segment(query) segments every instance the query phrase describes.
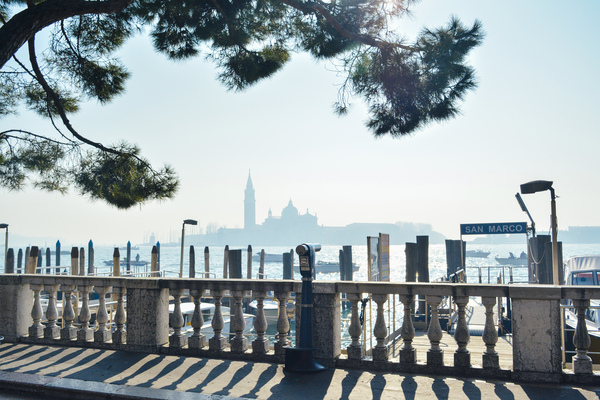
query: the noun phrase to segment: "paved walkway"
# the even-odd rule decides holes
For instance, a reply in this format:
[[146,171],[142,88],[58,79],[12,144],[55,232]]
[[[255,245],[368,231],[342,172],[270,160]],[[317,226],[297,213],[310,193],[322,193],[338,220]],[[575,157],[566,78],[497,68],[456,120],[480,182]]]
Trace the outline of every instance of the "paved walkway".
[[29,399],[178,399],[184,400],[267,399],[301,400],[324,399],[395,399],[423,400],[436,399],[483,399],[488,400],[553,399],[600,399],[600,388],[579,388],[549,385],[522,385],[505,382],[423,376],[336,369],[314,374],[298,374],[284,373],[283,365],[132,353],[102,350],[18,344],[1,344],[0,349],[0,398]]

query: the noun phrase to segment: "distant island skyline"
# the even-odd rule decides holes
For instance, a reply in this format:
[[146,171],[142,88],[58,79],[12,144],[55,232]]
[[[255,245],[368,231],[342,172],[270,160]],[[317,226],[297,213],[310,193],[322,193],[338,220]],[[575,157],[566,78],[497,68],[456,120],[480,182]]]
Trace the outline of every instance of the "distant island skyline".
[[[367,223],[357,222],[342,226],[319,226],[317,214],[311,214],[308,209],[303,214],[295,207],[291,198],[278,217],[274,215],[270,207],[267,216],[261,224],[256,223],[256,192],[249,172],[244,194],[244,215],[243,228],[218,227],[215,223],[206,226],[204,233],[196,233],[203,228],[187,227],[185,245],[206,246],[245,245],[278,246],[292,246],[304,242],[314,242],[326,245],[366,245],[368,236],[376,236],[380,233],[390,234],[391,245],[399,245],[416,241],[416,236],[429,236],[429,244],[443,244],[446,239],[460,240],[459,225],[456,236],[448,237],[434,230],[431,223],[396,222],[392,223]],[[564,230],[559,229],[558,238],[562,243],[591,244],[600,243],[600,226],[571,226]],[[169,240],[160,240],[166,235],[144,232],[142,240],[130,239],[132,245],[153,245],[157,242],[167,246],[181,244],[181,232],[170,230]],[[467,236],[462,239],[473,244],[502,244],[523,243],[523,235],[489,235],[487,236]],[[10,236],[9,247],[33,245],[53,245],[61,238],[43,237],[31,237],[14,234]],[[83,238],[79,244],[86,244],[94,238]],[[123,247],[126,243],[98,244],[107,246],[116,245]],[[549,234],[539,230],[537,234]]]

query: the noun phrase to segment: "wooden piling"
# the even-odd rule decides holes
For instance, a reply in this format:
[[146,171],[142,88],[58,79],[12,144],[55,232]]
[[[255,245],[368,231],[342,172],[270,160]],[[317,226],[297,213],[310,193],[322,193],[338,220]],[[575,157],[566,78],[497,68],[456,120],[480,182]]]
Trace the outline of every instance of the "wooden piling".
[[42,249],[38,248],[39,253],[38,254],[36,266],[36,273],[40,272],[38,273],[42,274],[42,267],[43,251],[43,247]]
[[447,272],[447,277],[449,277],[460,269],[464,269],[466,254],[466,243],[460,240],[451,240],[447,239],[445,242],[446,250]]
[[29,259],[27,264],[26,273],[29,274],[36,274],[37,263],[39,252],[39,250],[37,246],[32,246],[30,250],[29,251]]
[[259,279],[264,279],[264,271],[265,255],[265,251],[263,248],[260,253],[259,270]]
[[22,273],[23,269],[22,270],[23,262],[23,253],[22,249],[19,249],[17,259],[17,268],[16,272],[18,273]]
[[353,267],[352,246],[350,245],[346,245],[342,247],[343,251],[344,265],[345,272],[344,276],[344,280],[348,281],[352,281],[353,279]]
[[94,248],[92,240],[91,239],[88,243],[88,275],[95,275],[95,269],[94,252]]
[[250,245],[248,245],[247,252],[247,279],[252,279],[252,246]]
[[131,271],[131,242],[129,241],[127,242],[126,251],[126,267],[128,272]]
[[224,251],[224,255],[223,274],[223,279],[227,279],[228,277],[228,264],[229,258],[228,260],[229,247],[230,246],[226,245]]
[[56,275],[59,275],[60,273],[61,257],[61,244],[59,240],[57,240],[55,248],[55,257]]
[[158,264],[159,255],[159,251],[157,246],[156,245],[152,247],[151,256],[151,269],[152,275],[150,276],[155,277],[155,272],[156,272],[160,271],[159,262]]
[[14,250],[10,247],[7,252],[7,255],[5,269],[4,273],[15,273],[15,261]]
[[210,278],[210,264],[209,247],[205,245],[204,254],[205,273],[205,277],[206,279]]
[[86,275],[85,260],[85,248],[81,247],[80,249],[79,258],[79,276],[84,276]]
[[71,269],[70,274],[76,276],[78,272],[78,259],[79,255],[77,247],[72,247],[71,254]]
[[113,274],[111,274],[115,277],[117,277],[121,276],[120,261],[121,261],[119,248],[115,246],[113,253]]
[[417,243],[410,243],[406,242],[405,245],[406,265],[405,278],[405,282],[416,282],[417,269],[416,265],[417,255]]
[[242,250],[228,250],[229,277],[229,278],[234,279],[242,279]]
[[51,252],[49,247],[47,248],[46,249],[45,255],[46,267],[46,274],[51,274]]
[[291,258],[291,254],[286,252],[287,253],[283,253],[283,278],[284,280],[288,280],[292,279],[292,271]]
[[189,277],[191,278],[195,278],[196,273],[195,262],[195,250],[193,244],[191,247],[190,245],[189,256]]

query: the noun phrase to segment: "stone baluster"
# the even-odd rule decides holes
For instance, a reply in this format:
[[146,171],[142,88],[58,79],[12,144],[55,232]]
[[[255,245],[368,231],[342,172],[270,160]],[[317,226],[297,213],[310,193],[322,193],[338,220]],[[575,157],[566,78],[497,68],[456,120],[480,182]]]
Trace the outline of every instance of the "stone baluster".
[[415,336],[415,331],[411,314],[414,301],[414,295],[400,295],[399,297],[404,307],[404,314],[403,323],[401,329],[401,336],[403,340],[403,346],[400,351],[400,362],[403,363],[412,364],[416,363],[416,349],[412,347],[412,342]]
[[64,323],[63,327],[60,331],[61,340],[67,340],[65,341],[75,340],[77,337],[77,328],[73,326],[73,322],[75,318],[75,314],[73,308],[71,296],[75,289],[75,285],[61,285],[61,289],[63,292],[64,306],[62,314],[63,323]]
[[291,293],[286,291],[280,292],[276,292],[274,293],[279,303],[278,313],[277,328],[277,340],[275,344],[275,355],[281,355],[285,354],[285,348],[289,346],[290,342],[287,337],[290,327],[286,309],[287,301]]
[[496,297],[482,297],[482,303],[485,307],[486,311],[485,312],[486,317],[484,330],[482,336],[486,349],[483,353],[482,360],[483,368],[492,369],[499,369],[499,356],[495,348],[498,339],[498,335],[494,320],[494,313],[493,309],[496,304]]
[[98,329],[94,333],[94,341],[96,342],[103,343],[108,342],[112,339],[111,334],[111,330],[107,328],[108,316],[106,305],[106,299],[105,295],[112,290],[112,286],[95,286],[94,290],[99,296],[99,304],[96,316],[96,320],[98,325]]
[[377,305],[377,311],[375,325],[373,329],[373,334],[377,341],[376,345],[373,349],[373,361],[387,361],[389,357],[388,353],[388,349],[385,344],[385,340],[388,334],[388,330],[385,322],[384,309],[385,302],[387,301],[387,295],[375,294],[371,296]]
[[48,304],[46,312],[47,325],[44,329],[44,339],[55,339],[60,337],[60,328],[57,326],[56,321],[58,317],[57,301],[56,294],[59,288],[58,284],[53,285],[45,285],[44,287],[48,295]]
[[588,354],[588,350],[591,344],[591,341],[588,332],[585,316],[586,310],[590,305],[590,300],[573,300],[573,304],[577,311],[577,326],[573,338],[573,343],[578,353],[573,358],[573,369],[575,374],[592,374],[592,361]]
[[351,318],[348,332],[351,338],[351,344],[347,348],[348,359],[362,359],[363,353],[363,347],[359,340],[362,333],[362,328],[360,323],[359,310],[358,305],[361,299],[362,293],[347,293],[347,298],[351,303]]
[[31,314],[33,321],[33,325],[29,329],[29,337],[36,338],[42,338],[44,333],[44,326],[40,323],[43,316],[43,309],[41,303],[40,293],[43,289],[43,285],[39,284],[33,284],[29,286],[34,293],[34,301],[32,309]]
[[181,331],[184,324],[184,318],[181,309],[181,298],[185,293],[185,289],[171,289],[170,292],[174,299],[174,308],[173,312],[170,317],[170,323],[173,328],[174,332],[169,338],[169,343],[170,347],[181,348],[187,345],[187,335]]
[[89,323],[91,319],[91,313],[89,307],[89,294],[93,287],[94,286],[78,286],[78,289],[81,294],[82,299],[82,303],[79,315],[79,322],[81,323],[81,327],[77,333],[77,342],[85,342],[92,341],[94,337],[94,331],[89,327]]
[[230,341],[231,351],[234,353],[244,353],[248,348],[248,339],[243,334],[246,326],[243,311],[242,303],[245,291],[235,290],[232,291],[232,295],[235,300],[233,307],[233,312],[230,318],[231,323],[231,327],[235,335]]
[[125,331],[126,315],[124,305],[124,296],[126,292],[126,287],[113,287],[113,294],[116,295],[117,301],[117,305],[114,319],[115,327],[116,328],[112,334],[112,339],[113,343],[118,344],[122,344],[126,343],[126,329]]
[[201,332],[202,326],[204,325],[204,321],[201,309],[201,299],[203,290],[190,290],[190,293],[194,299],[194,312],[192,318],[191,325],[193,329],[193,334],[188,340],[188,348],[199,349],[203,348],[206,344],[206,337]]
[[458,318],[455,330],[454,337],[458,347],[454,354],[454,366],[458,368],[468,368],[471,366],[470,359],[470,353],[467,347],[470,340],[470,335],[466,318],[466,313],[465,309],[469,301],[469,296],[454,296],[454,301],[458,309]]
[[224,327],[224,323],[221,306],[221,300],[223,296],[223,290],[211,290],[211,294],[214,299],[215,303],[215,308],[213,318],[211,324],[214,332],[214,336],[209,339],[209,350],[214,351],[223,351],[225,347],[226,338],[222,336],[222,331]]
[[266,354],[269,350],[269,340],[265,337],[265,333],[268,327],[268,323],[265,315],[264,308],[264,300],[268,294],[264,291],[259,291],[253,293],[255,299],[257,303],[256,313],[256,317],[254,321],[254,328],[257,334],[257,337],[252,343],[253,354]]
[[440,347],[440,342],[443,337],[443,333],[440,325],[438,312],[438,308],[442,300],[442,296],[426,296],[426,301],[431,305],[431,318],[428,330],[428,336],[431,346],[427,353],[427,365],[436,366],[440,366],[444,364],[443,357],[443,351]]

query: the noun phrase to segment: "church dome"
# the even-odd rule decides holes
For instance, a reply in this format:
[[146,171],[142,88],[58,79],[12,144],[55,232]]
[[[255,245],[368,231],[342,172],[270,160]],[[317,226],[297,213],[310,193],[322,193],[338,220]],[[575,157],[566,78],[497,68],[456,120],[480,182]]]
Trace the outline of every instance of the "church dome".
[[282,211],[282,218],[298,217],[299,213],[297,208],[293,205],[291,198],[288,204]]

